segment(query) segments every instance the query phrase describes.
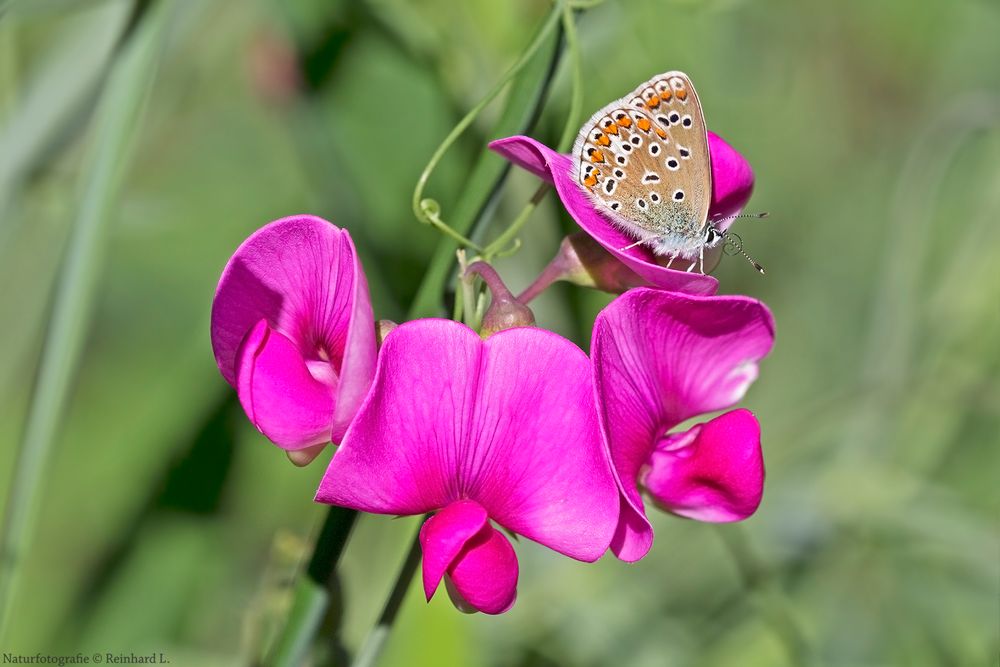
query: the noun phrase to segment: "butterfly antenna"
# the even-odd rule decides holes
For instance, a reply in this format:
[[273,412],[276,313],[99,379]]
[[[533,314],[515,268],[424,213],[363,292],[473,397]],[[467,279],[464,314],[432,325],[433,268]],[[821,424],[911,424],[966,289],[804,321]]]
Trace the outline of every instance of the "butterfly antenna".
[[727,216],[713,221],[714,224],[717,223],[735,219],[749,218],[760,219],[769,218],[769,212],[759,212],[757,213],[744,213]]
[[732,232],[725,231],[721,233],[725,242],[724,251],[729,250],[728,254],[740,253],[760,274],[765,275],[765,269],[744,250],[742,240],[738,235]]

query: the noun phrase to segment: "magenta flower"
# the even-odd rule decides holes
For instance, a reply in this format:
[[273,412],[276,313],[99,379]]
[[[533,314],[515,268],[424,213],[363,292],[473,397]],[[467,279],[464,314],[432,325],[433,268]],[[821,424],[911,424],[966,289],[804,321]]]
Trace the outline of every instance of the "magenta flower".
[[619,525],[610,549],[622,560],[635,561],[646,555],[654,537],[640,494],[640,484],[659,507],[682,516],[709,522],[737,521],[752,515],[761,501],[764,474],[759,426],[748,410],[735,410],[674,435],[667,432],[692,417],[728,408],[738,402],[757,375],[757,362],[771,350],[774,337],[773,319],[766,306],[755,300],[740,296],[692,296],[639,287],[617,298],[598,315],[593,331],[592,354],[599,418],[622,495]]
[[212,345],[220,372],[236,390],[248,418],[267,438],[288,451],[340,440],[372,383],[376,357],[375,329],[366,280],[349,234],[316,216],[300,215],[276,220],[258,230],[239,247],[223,270],[213,303],[211,322]]
[[[622,251],[636,240],[617,227],[597,209],[576,182],[572,174],[572,156],[559,153],[529,137],[515,136],[490,142],[489,147],[508,160],[541,178],[553,184],[564,206],[580,227],[616,258],[654,287],[694,294],[714,294],[719,286],[717,280],[710,276],[667,268],[658,264],[656,256],[643,244]],[[753,188],[754,176],[749,164],[742,156],[719,136],[708,132],[712,171],[713,191],[709,214],[710,219],[718,220],[739,212],[749,199]],[[721,230],[725,230],[733,221],[725,220],[716,225]]]
[[419,320],[400,325],[388,335],[381,349],[373,387],[327,470],[316,495],[318,501],[376,513],[411,515],[437,511],[421,528],[424,590],[429,601],[445,574],[463,603],[491,615],[507,610],[516,598],[517,558],[507,538],[490,521],[576,559],[593,562],[607,550],[618,520],[619,496],[599,434],[589,360],[579,348],[554,333],[532,327],[502,330],[484,341],[466,326],[447,320]]

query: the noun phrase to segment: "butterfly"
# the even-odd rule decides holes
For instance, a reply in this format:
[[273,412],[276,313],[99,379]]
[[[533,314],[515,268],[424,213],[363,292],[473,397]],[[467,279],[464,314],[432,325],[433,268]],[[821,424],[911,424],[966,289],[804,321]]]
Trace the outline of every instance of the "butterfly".
[[573,176],[595,205],[623,230],[639,239],[634,245],[647,244],[655,254],[669,257],[670,261],[680,258],[691,261],[690,272],[698,259],[704,269],[704,250],[716,245],[727,236],[710,223],[708,215],[712,192],[711,167],[706,126],[699,98],[688,76],[677,70],[655,76],[624,97],[609,104],[593,115],[582,127],[573,148]]

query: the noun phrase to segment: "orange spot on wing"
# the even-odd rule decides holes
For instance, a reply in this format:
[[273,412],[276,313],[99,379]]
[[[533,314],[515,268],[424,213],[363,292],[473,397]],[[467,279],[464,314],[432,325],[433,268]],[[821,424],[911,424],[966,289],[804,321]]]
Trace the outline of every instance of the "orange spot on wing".
[[669,90],[665,90],[660,93],[660,97],[663,102],[669,102],[672,98],[672,92]]
[[583,179],[583,183],[586,187],[591,188],[597,185],[597,178],[593,175],[589,175]]
[[589,155],[592,162],[597,163],[604,163],[604,157],[603,153],[599,150],[594,149]]
[[606,133],[617,135],[619,130],[618,129],[617,125],[613,124],[612,124],[605,128],[604,129]]
[[620,119],[616,121],[619,126],[627,128],[632,125],[632,121],[629,116],[625,115]]
[[609,137],[605,134],[601,134],[599,138],[596,139],[596,143],[602,146],[609,146],[611,142]]
[[648,132],[652,125],[649,119],[642,117],[637,120],[637,125],[639,129],[645,132]]
[[682,100],[682,101],[686,99],[687,95],[687,93],[686,89],[682,88],[681,88],[676,91],[676,95],[678,99]]
[[668,137],[667,132],[661,128],[656,126],[655,130],[656,134],[662,139],[667,139]]
[[654,109],[658,107],[660,103],[660,99],[655,96],[648,99],[645,103],[647,108]]

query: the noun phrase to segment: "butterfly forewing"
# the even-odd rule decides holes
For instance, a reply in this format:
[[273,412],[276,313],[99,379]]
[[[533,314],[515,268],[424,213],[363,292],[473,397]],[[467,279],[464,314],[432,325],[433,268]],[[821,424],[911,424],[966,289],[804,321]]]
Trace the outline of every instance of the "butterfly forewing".
[[629,95],[612,103],[593,116],[582,128],[574,149],[574,174],[580,184],[614,221],[641,240],[648,239],[655,253],[696,257],[703,243],[711,192],[711,174],[705,123],[697,95],[687,76],[678,72],[669,72],[644,83]]

